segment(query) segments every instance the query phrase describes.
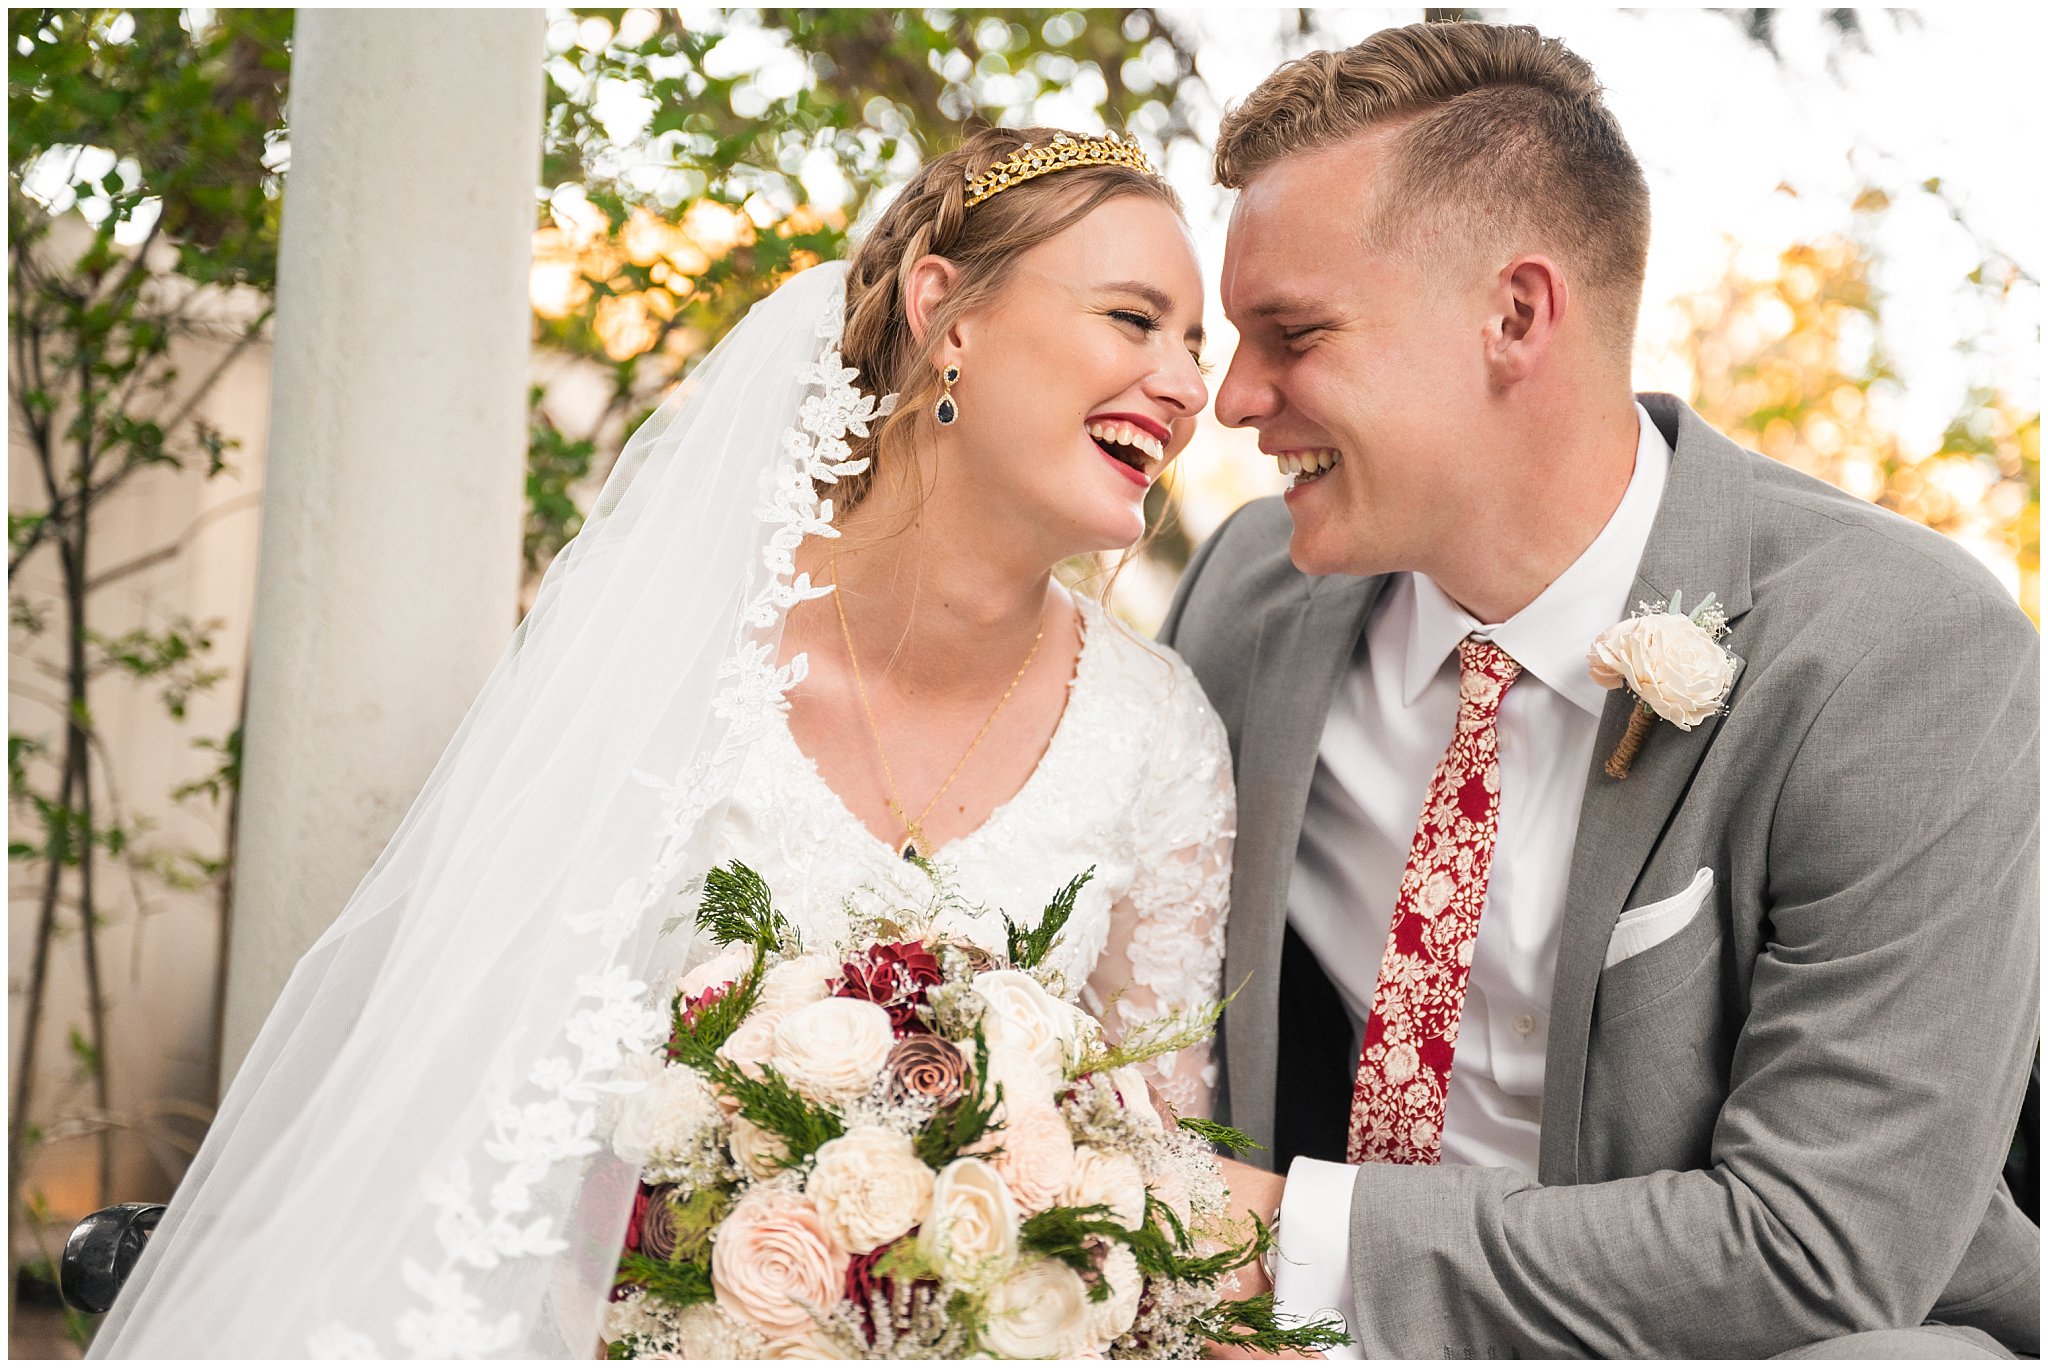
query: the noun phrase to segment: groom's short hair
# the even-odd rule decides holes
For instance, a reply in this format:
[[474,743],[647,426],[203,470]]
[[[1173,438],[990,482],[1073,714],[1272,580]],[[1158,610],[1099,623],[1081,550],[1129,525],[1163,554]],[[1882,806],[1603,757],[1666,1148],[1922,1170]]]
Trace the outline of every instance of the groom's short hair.
[[1386,29],[1345,50],[1315,52],[1280,67],[1223,118],[1215,156],[1215,177],[1225,187],[1240,188],[1281,158],[1335,144],[1377,127],[1397,128],[1388,178],[1378,189],[1376,212],[1365,228],[1370,246],[1415,245],[1448,231],[1478,242],[1504,236],[1552,246],[1592,289],[1611,296],[1625,356],[1643,284],[1650,225],[1648,186],[1588,63],[1562,44],[1528,27],[1450,21]]

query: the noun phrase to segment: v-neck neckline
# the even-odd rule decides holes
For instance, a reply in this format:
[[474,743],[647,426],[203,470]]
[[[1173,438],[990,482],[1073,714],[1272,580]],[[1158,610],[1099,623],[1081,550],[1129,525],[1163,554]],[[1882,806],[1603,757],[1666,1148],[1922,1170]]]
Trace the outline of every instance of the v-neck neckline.
[[[956,851],[960,847],[983,838],[1034,793],[1070,734],[1076,700],[1093,670],[1092,658],[1106,627],[1101,606],[1082,594],[1073,595],[1081,637],[1064,704],[1053,731],[1030,774],[1010,796],[996,806],[979,825],[932,850],[919,850],[921,860],[935,861]],[[846,822],[895,866],[913,868],[900,850],[876,835],[823,777],[813,757],[802,750],[789,727],[787,709],[777,709],[775,732],[839,818]]]

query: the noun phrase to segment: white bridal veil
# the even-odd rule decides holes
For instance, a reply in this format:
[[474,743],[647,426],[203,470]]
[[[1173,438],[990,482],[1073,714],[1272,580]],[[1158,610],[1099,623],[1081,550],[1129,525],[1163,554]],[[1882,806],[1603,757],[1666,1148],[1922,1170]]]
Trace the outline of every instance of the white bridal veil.
[[296,967],[155,1235],[91,1347],[91,1357],[590,1357],[638,1175],[602,1147],[604,1108],[629,1084],[621,1066],[665,1036],[668,989],[691,950],[688,930],[663,937],[662,923],[689,911],[740,762],[776,696],[802,676],[802,660],[776,667],[784,611],[818,593],[791,558],[805,535],[831,535],[830,485],[855,470],[846,439],[889,408],[859,393],[838,354],[846,268],[835,263],[800,273],[755,307],[630,441],[584,529],[547,570],[537,601],[389,845],[330,928]]

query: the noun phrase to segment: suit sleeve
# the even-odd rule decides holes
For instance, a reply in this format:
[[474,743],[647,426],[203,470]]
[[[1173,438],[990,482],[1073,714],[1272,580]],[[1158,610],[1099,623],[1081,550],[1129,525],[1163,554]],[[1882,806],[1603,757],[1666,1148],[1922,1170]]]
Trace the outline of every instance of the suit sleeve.
[[1876,642],[1784,742],[1795,750],[1771,818],[1765,945],[1751,967],[1749,1002],[1705,1169],[1549,1188],[1503,1168],[1361,1167],[1350,1211],[1355,1330],[1369,1356],[1766,1356],[1856,1330],[1920,1325],[1953,1273],[1987,1206],[2010,1138],[2038,1026],[2038,637],[2007,602],[1962,592],[1905,620],[1871,624]]

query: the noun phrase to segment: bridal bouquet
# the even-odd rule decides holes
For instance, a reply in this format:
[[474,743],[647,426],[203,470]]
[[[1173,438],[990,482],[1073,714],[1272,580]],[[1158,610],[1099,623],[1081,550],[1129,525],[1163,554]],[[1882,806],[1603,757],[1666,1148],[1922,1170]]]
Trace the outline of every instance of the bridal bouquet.
[[685,975],[672,1001],[672,1032],[660,1057],[645,1061],[646,1086],[624,1099],[612,1128],[612,1149],[642,1173],[605,1326],[609,1357],[723,1358],[1196,1357],[1210,1340],[1262,1348],[1319,1348],[1346,1341],[1328,1324],[1281,1325],[1269,1295],[1233,1302],[1234,1271],[1263,1254],[1273,1236],[1256,1218],[1236,1231],[1210,1143],[1249,1144],[1225,1126],[1160,1115],[1134,1064],[1205,1039],[1221,1009],[1161,1020],[1109,1047],[1095,1019],[1063,1001],[1044,963],[1088,875],[1062,888],[1035,927],[1010,923],[1003,951],[941,937],[917,914],[868,918],[848,947],[808,952],[756,873],[736,863],[709,875],[699,921],[725,953]]

